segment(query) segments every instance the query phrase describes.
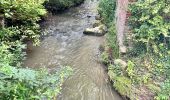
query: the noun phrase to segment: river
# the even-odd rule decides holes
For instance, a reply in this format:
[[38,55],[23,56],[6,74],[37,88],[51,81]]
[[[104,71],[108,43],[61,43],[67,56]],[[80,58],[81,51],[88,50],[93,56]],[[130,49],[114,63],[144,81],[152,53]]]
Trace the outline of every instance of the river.
[[114,91],[108,78],[106,70],[100,61],[100,54],[99,47],[104,41],[104,37],[89,36],[83,35],[83,30],[88,27],[92,27],[92,24],[95,20],[95,15],[97,14],[97,10],[98,0],[86,0],[83,4],[77,7],[72,8],[60,14],[50,15],[46,21],[42,23],[42,29],[48,33],[48,35],[44,36],[41,42],[40,46],[34,47],[28,47],[29,51],[27,57],[27,58],[24,62],[24,66],[28,66],[34,68],[41,68],[45,67],[51,70],[55,70],[64,66],[71,66],[74,70],[73,74],[63,83],[61,94],[57,98],[57,100],[122,100],[120,96]]

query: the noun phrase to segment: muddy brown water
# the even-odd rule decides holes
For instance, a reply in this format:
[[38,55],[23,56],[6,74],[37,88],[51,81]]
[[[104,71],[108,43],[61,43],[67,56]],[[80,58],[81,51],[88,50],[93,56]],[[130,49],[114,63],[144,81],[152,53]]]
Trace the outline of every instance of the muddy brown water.
[[105,37],[101,37],[89,36],[83,35],[83,30],[88,27],[92,27],[92,24],[95,20],[95,16],[97,13],[97,8],[98,0],[86,0],[83,4],[78,7],[71,8],[71,9],[61,14],[53,15],[49,16],[48,20],[42,24],[43,30],[49,33],[43,38],[40,46],[36,47],[28,47],[29,51],[26,60],[24,61],[24,65],[34,68],[40,68],[45,67],[51,69],[49,70],[54,70],[62,67],[63,66],[71,66],[74,71],[72,75],[64,82],[61,93],[57,98],[57,100],[122,100],[120,96],[113,90],[104,67],[99,61],[100,57],[99,45],[103,43]]

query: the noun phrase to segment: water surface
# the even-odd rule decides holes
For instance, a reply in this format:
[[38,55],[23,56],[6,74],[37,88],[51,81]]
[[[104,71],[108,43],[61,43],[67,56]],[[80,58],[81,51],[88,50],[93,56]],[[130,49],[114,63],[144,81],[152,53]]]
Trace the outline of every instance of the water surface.
[[98,0],[86,0],[83,4],[78,7],[73,8],[61,14],[53,15],[49,16],[48,20],[42,24],[43,30],[46,30],[48,33],[48,35],[44,37],[42,41],[40,46],[36,47],[29,47],[29,52],[27,56],[27,60],[23,63],[27,66],[34,68],[48,67],[51,71],[61,67],[68,65],[72,67],[74,71],[72,76],[67,79],[64,84],[61,93],[57,98],[57,100],[123,100],[119,96],[111,87],[111,85],[108,79],[107,73],[105,70],[104,66],[100,63],[99,58],[100,60],[100,54],[99,47],[104,41],[104,37],[100,37],[90,36],[83,35],[83,30],[88,27],[92,27],[92,24],[95,20],[95,16],[97,13],[97,8]]

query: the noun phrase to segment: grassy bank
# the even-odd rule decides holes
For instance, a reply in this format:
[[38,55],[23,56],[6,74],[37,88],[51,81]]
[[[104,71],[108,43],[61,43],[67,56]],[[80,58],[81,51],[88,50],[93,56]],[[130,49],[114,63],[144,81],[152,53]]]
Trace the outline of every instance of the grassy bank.
[[[121,95],[129,98],[132,100],[169,100],[170,94],[170,80],[169,76],[170,62],[170,34],[169,29],[170,31],[168,16],[170,17],[168,7],[170,4],[169,2],[165,0],[149,1],[145,0],[136,2],[130,5],[129,7],[131,14],[129,21],[130,31],[127,35],[125,43],[127,47],[128,51],[125,55],[118,54],[119,52],[116,40],[116,32],[115,28],[114,21],[111,22],[110,17],[114,18],[111,13],[107,13],[107,9],[112,7],[108,2],[113,0],[101,0],[99,7],[103,6],[104,9],[99,10],[104,21],[110,20],[110,21],[112,26],[109,26],[109,31],[107,34],[107,43],[106,50],[104,54],[102,54],[103,61],[107,64],[108,68],[108,73],[110,78],[113,82],[113,86]],[[103,22],[107,25],[109,21],[107,22]],[[102,15],[104,13],[105,16]]]
[[28,0],[30,1],[25,0],[19,1],[21,0],[0,0],[0,99],[3,100],[37,100],[45,98],[47,99],[51,99],[57,95],[60,91],[61,89],[61,85],[66,77],[68,77],[72,71],[73,70],[69,67],[64,68],[59,71],[57,71],[54,73],[50,74],[47,70],[43,69],[36,71],[32,69],[26,68],[22,68],[22,62],[25,58],[26,52],[25,54],[24,50],[27,46],[24,43],[24,41],[29,40],[33,41],[34,44],[37,45],[39,44],[40,31],[40,27],[38,23],[38,21],[40,21],[42,16],[45,16],[47,12],[43,5],[44,1],[45,0]]

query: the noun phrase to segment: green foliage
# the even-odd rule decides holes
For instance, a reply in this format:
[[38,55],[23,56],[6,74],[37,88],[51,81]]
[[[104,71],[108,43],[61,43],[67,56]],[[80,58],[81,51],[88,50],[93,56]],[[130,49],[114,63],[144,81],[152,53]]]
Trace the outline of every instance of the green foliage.
[[2,39],[2,41],[17,40],[19,39],[20,40],[28,39],[33,40],[35,44],[38,44],[39,42],[40,33],[39,28],[40,30],[39,24],[38,26],[37,21],[39,21],[41,16],[44,16],[46,13],[46,11],[43,6],[44,0],[28,0],[30,1],[22,0],[1,0],[0,3],[1,8],[0,9],[0,14],[3,14],[6,20],[6,26],[11,26],[9,27],[5,27],[5,29],[0,29],[0,39]]
[[109,55],[105,50],[101,55],[102,62],[105,64],[108,64],[109,62]]
[[111,48],[112,53],[111,51],[112,57],[117,58],[120,56],[119,52],[119,48],[117,40],[116,29],[114,25],[112,25],[109,29],[107,35],[107,43],[109,48]]
[[125,76],[123,76],[123,72],[121,68],[119,67],[121,66],[115,65],[109,65],[109,69],[108,74],[110,78],[114,83],[113,84],[113,88],[114,86],[116,90],[122,95],[126,96],[130,96],[130,94],[132,90],[131,91],[132,87],[132,83],[131,79]]
[[71,72],[70,68],[67,68],[63,69],[59,72],[55,73],[51,75],[44,71],[41,72],[32,70],[30,69],[24,69],[20,68],[18,69],[15,67],[8,66],[6,65],[7,66],[2,66],[0,69],[0,76],[1,74],[0,83],[0,99],[5,100],[23,100],[27,99],[28,100],[32,100],[34,99],[39,100],[43,98],[51,99],[56,96],[60,92],[61,88],[62,87],[60,87],[63,82],[63,79],[67,77],[70,73]]
[[116,29],[114,23],[115,14],[116,4],[116,0],[100,0],[98,8],[98,11],[102,19],[102,21],[106,26],[107,24],[108,29],[109,29],[107,33],[107,44],[109,48],[108,49],[110,50],[108,50],[111,55],[111,57],[118,58],[119,56],[119,50],[117,42]]
[[2,0],[0,1],[0,5],[1,7],[0,12],[4,13],[4,14],[6,18],[10,18],[14,20],[28,21],[32,21],[34,22],[40,20],[40,16],[44,16],[42,15],[46,14],[46,10],[44,8],[42,4],[43,4],[45,0],[28,0],[30,1],[24,0]]
[[[108,67],[109,72],[107,73],[113,73],[117,76],[119,76],[123,75],[123,69],[122,71],[121,66],[117,65],[113,65],[111,63]],[[108,75],[112,78],[110,79],[114,79],[114,76],[113,78],[111,74]]]
[[50,100],[56,97],[59,92],[60,92],[62,83],[67,76],[71,74],[72,70],[70,67],[61,68],[61,70],[51,74],[46,70],[41,70],[37,71],[30,69],[26,68],[22,68],[22,60],[25,59],[25,52],[22,50],[26,48],[26,45],[22,42],[26,40],[31,40],[35,43],[33,44],[38,44],[39,42],[40,32],[40,28],[38,24],[37,23],[40,19],[40,18],[46,14],[46,11],[43,6],[44,0],[0,0],[0,15],[2,15],[5,17],[6,25],[4,28],[0,28],[0,99],[3,100],[39,100],[46,99]]
[[11,27],[0,29],[0,41],[11,41],[11,42],[16,40],[20,40],[23,41],[25,39],[29,39],[33,41],[34,43],[34,44],[38,45],[39,44],[40,30],[39,25],[37,24],[32,24],[34,25],[29,26],[31,25],[26,26],[28,25],[17,26],[15,27]]
[[21,67],[19,66],[23,63],[19,62],[24,59],[25,53],[24,51],[23,53],[23,50],[25,47],[26,46],[19,41],[14,41],[16,42],[1,42],[0,45],[0,57],[1,55],[0,60],[0,66],[11,65],[18,67]]
[[[155,96],[156,95],[154,99],[159,100],[169,100],[170,94],[170,76],[170,52],[169,54],[170,48],[170,23],[169,19],[170,13],[170,1],[166,0],[137,0],[137,1],[130,4],[130,11],[132,15],[129,20],[129,23],[131,27],[132,31],[132,37],[131,39],[133,43],[129,45],[129,50],[127,54],[123,55],[122,54],[122,58],[128,60],[128,64],[124,71],[121,67],[121,66],[109,64],[109,71],[108,73],[111,79],[114,83],[113,85],[119,93],[128,97],[132,99],[133,98],[134,100],[134,94],[140,97],[135,97],[139,99],[142,94],[143,96],[142,92],[146,92],[144,91],[138,90],[138,87],[144,88],[147,87],[146,90],[148,92],[152,94],[146,94],[151,97],[153,92]],[[118,46],[116,45],[117,41],[116,36],[115,27],[110,25],[111,26],[107,35],[108,44],[113,50],[113,57],[117,57],[116,58],[120,57],[119,55]],[[106,4],[102,9],[107,9],[109,8]],[[108,18],[109,20],[109,17],[104,18],[102,14],[101,14],[104,19]],[[111,21],[107,21],[109,22],[113,22],[113,20]],[[105,16],[108,14],[104,14]],[[144,98],[141,99],[145,99],[145,96]],[[103,1],[105,0],[100,0]]]
[[85,0],[49,0],[49,1],[45,3],[46,8],[50,10],[51,11],[58,11],[63,10],[70,7],[77,5],[83,2]]
[[114,86],[116,90],[120,93],[125,96],[130,96],[131,94],[132,84],[131,86],[132,83],[130,79],[126,77],[116,77],[114,81]]
[[132,14],[132,16],[130,20],[130,23],[132,27],[134,30],[134,36],[137,41],[140,41],[146,44],[147,48],[147,51],[149,51],[149,48],[152,48],[154,53],[158,53],[159,49],[164,48],[164,49],[168,49],[168,47],[169,43],[167,42],[170,35],[169,31],[170,29],[170,25],[168,19],[170,15],[170,11],[169,8],[170,2],[166,0],[138,0],[138,1],[130,5],[130,10]]
[[[142,54],[149,60],[147,61],[143,59],[139,59],[141,63],[137,62],[134,62],[138,65],[142,65],[146,67],[148,71],[149,72],[145,71],[146,75],[143,76],[143,83],[145,84],[150,80],[158,82],[160,86],[161,91],[156,91],[157,96],[154,98],[157,100],[168,100],[170,95],[168,94],[170,93],[169,88],[169,81],[166,81],[169,80],[170,78],[168,77],[169,75],[169,71],[170,65],[169,67],[170,60],[169,49],[170,41],[169,43],[170,31],[169,17],[170,15],[170,10],[169,4],[170,6],[170,1],[166,0],[138,0],[138,1],[130,5],[130,10],[132,14],[132,16],[130,19],[130,24],[132,27],[133,31],[133,35],[137,44],[143,44],[146,46],[139,46],[143,49],[147,49],[145,50],[139,51],[141,55]],[[166,77],[166,80],[165,82],[162,83],[162,80]],[[146,55],[143,51],[144,51],[148,52],[147,53]],[[137,56],[142,56],[140,55],[139,55]]]
[[18,68],[21,67],[21,59],[23,59],[24,55],[24,54],[22,51],[24,47],[24,46],[21,42],[17,41],[16,41],[12,43],[4,42],[0,44],[0,56],[1,54],[0,61],[0,99],[3,100],[23,100],[28,99],[26,100],[39,99],[46,98],[50,99],[57,95],[61,89],[61,87],[60,87],[63,82],[64,78],[71,74],[72,70],[70,67],[67,67],[60,70],[62,71],[59,71],[53,74],[49,74],[47,71],[43,70],[39,71],[35,71],[30,69],[24,68]]
[[154,84],[148,84],[147,87],[154,93],[159,93],[157,92],[161,91],[160,87]]
[[135,77],[134,72],[134,68],[135,66],[133,62],[132,61],[128,61],[127,69],[126,70],[127,72],[129,77],[132,78],[134,75]]
[[146,45],[144,43],[140,42],[134,42],[132,46],[134,47],[129,49],[127,54],[129,58],[130,57],[135,57],[133,58],[141,56],[145,54],[146,54]]
[[102,22],[108,26],[111,26],[113,21],[114,21],[115,15],[116,1],[117,0],[100,0],[98,11],[102,18],[104,19],[101,21],[104,21]]
[[162,87],[162,92],[161,90],[155,98],[157,100],[169,100],[170,98],[170,81],[168,80],[167,80],[162,84],[161,89]]

